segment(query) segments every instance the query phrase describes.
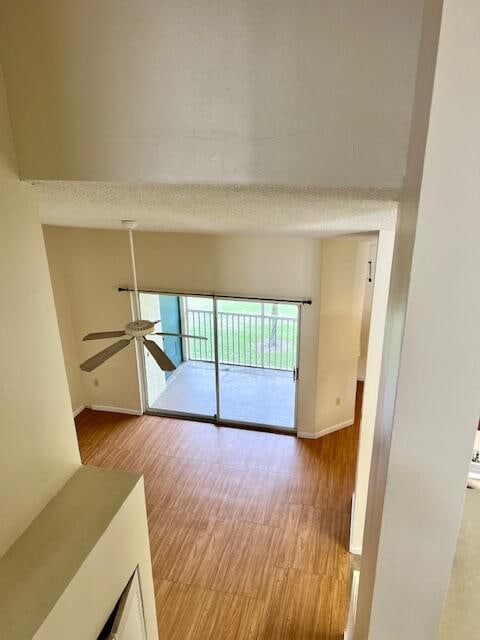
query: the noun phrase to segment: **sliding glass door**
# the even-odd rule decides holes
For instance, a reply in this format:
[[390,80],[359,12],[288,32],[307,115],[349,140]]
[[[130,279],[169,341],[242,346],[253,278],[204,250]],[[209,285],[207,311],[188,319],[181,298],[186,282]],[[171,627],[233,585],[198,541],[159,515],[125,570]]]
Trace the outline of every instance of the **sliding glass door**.
[[141,293],[142,317],[160,319],[159,331],[189,334],[197,338],[156,337],[157,342],[176,366],[176,370],[168,374],[161,371],[148,353],[144,354],[145,385],[148,410],[162,414],[209,418],[217,421],[285,429],[295,429],[296,388],[298,368],[299,304],[234,298]]
[[145,384],[147,404],[149,410],[172,414],[215,418],[217,414],[216,387],[216,373],[214,359],[213,298],[205,297],[189,297],[181,295],[141,293],[140,298],[142,317],[159,319],[156,329],[161,332],[182,333],[208,338],[204,340],[192,338],[181,338],[174,336],[154,336],[153,338],[177,367],[173,372],[162,372],[149,353],[145,349],[144,358]]
[[217,323],[219,399],[218,415],[220,420],[264,426],[271,426],[283,428],[295,428],[295,412],[298,335],[298,304],[283,304],[265,301],[218,298],[216,302],[217,314]]

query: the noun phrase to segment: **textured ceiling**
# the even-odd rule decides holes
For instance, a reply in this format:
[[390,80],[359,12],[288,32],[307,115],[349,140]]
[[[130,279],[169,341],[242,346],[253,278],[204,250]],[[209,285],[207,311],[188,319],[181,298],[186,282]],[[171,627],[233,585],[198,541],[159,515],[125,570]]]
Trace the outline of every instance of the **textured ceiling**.
[[330,189],[268,186],[127,184],[119,183],[42,181],[33,183],[38,197],[41,219],[44,224],[98,228],[119,228],[120,219],[136,219],[140,229],[175,232],[212,233],[256,233],[319,236],[331,234],[363,232],[394,227],[398,193],[391,189]]

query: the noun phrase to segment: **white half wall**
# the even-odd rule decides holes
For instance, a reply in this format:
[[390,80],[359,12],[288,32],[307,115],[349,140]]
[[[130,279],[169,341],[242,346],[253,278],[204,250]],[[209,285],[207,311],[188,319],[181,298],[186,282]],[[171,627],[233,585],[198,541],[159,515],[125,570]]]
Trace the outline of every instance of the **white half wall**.
[[143,609],[148,640],[158,640],[158,636],[143,478],[128,472],[82,466],[76,472],[40,513],[0,560],[0,637],[4,640],[94,640],[98,637],[120,597],[130,577],[138,566],[142,593]]

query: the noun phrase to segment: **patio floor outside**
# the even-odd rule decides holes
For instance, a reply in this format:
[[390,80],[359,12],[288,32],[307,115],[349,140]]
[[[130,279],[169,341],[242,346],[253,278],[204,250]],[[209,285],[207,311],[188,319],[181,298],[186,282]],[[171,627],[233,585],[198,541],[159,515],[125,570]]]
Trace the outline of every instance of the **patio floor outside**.
[[[295,385],[291,371],[284,371],[243,366],[220,364],[219,368],[220,388],[220,418],[225,419],[289,428],[294,428],[295,404]],[[173,411],[191,414],[214,416],[216,412],[215,379],[215,368],[212,362],[186,361],[180,365],[170,378],[164,391],[149,408],[165,411]]]

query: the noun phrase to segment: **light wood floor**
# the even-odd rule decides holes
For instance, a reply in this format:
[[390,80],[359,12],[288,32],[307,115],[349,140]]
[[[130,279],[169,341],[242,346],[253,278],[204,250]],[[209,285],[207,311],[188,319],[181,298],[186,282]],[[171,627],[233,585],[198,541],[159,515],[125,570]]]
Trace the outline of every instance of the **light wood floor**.
[[348,596],[349,568],[348,542],[358,431],[358,424],[318,440],[307,441],[285,436],[150,416],[135,417],[85,410],[76,420],[83,463],[137,471],[144,473],[159,627],[161,640],[306,639],[341,639],[343,635]]

